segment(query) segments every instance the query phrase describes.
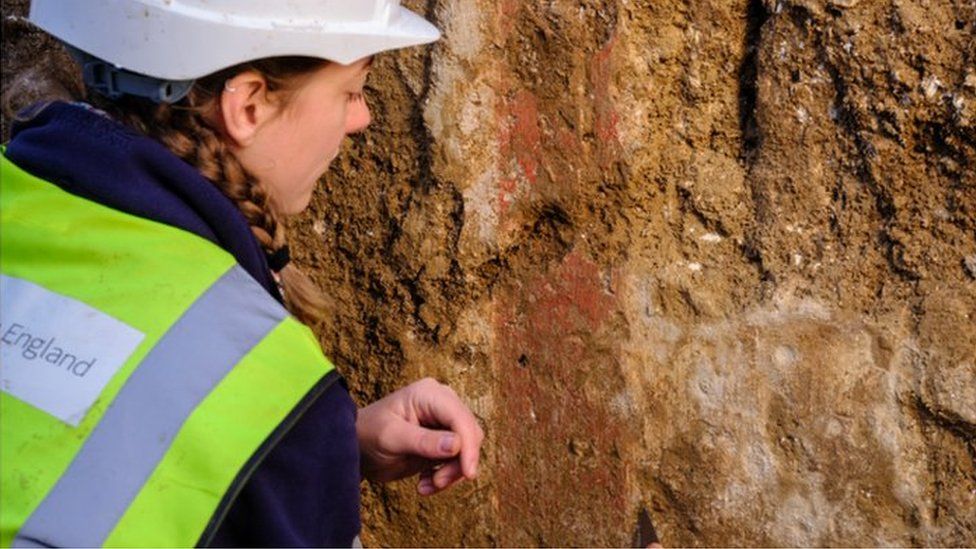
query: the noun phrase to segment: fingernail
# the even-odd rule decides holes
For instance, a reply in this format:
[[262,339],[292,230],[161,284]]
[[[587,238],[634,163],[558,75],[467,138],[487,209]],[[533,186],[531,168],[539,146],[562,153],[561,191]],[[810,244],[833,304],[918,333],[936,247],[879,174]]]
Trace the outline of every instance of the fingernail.
[[442,488],[446,485],[447,479],[446,477],[438,477],[436,474],[433,478],[433,482],[434,486],[438,488]]
[[420,481],[418,486],[418,490],[421,495],[428,495],[434,492],[435,487],[431,478],[425,478]]
[[452,451],[454,446],[455,434],[446,434],[442,436],[439,445],[439,450],[446,453]]

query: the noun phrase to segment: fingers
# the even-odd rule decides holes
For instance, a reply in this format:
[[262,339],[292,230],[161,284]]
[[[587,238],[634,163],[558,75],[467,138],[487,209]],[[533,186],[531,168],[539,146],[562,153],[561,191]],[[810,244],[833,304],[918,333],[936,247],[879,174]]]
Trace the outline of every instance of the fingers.
[[411,455],[434,460],[442,460],[456,456],[461,449],[461,441],[458,435],[450,431],[436,430],[430,429],[404,421],[389,428],[386,434],[386,443],[388,451],[394,454]]
[[434,486],[441,490],[445,489],[460,479],[464,478],[459,460],[455,459],[447,463],[435,471],[433,475],[433,482]]
[[424,496],[428,496],[436,493],[437,489],[433,483],[432,472],[421,473],[418,483],[418,488],[417,486],[418,493]]
[[436,467],[430,468],[421,473],[418,485],[418,493],[425,496],[434,494],[446,489],[464,477],[461,471],[460,461],[455,459]]
[[420,419],[422,423],[447,427],[460,437],[460,465],[463,476],[472,479],[476,477],[480,454],[480,449],[484,434],[475,417],[452,389],[430,378],[416,382],[416,408],[420,414]]

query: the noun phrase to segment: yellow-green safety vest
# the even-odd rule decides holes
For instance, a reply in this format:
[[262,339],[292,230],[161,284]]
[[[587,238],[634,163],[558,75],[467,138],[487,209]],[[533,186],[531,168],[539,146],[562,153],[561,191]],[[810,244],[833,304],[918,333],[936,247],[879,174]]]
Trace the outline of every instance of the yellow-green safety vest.
[[244,482],[285,432],[337,376],[310,330],[292,317],[220,247],[189,232],[121,212],[74,195],[29,174],[4,158],[0,159],[0,308],[0,540],[3,546],[186,546],[208,544]]

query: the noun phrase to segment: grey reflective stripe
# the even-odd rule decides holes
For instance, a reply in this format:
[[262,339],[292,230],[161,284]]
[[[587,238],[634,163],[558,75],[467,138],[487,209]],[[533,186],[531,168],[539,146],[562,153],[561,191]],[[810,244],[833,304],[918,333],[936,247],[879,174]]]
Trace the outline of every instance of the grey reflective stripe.
[[209,288],[163,336],[130,377],[65,472],[17,534],[12,546],[99,546],[103,544],[166,453],[178,431],[197,406],[241,359],[287,316],[286,310],[240,267],[235,265]]

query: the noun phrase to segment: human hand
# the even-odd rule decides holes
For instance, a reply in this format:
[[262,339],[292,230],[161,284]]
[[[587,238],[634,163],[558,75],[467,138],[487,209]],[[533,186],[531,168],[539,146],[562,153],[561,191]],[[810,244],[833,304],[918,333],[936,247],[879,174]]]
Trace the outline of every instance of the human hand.
[[452,389],[431,378],[426,378],[408,385],[359,410],[356,425],[361,455],[362,473],[370,480],[386,482],[403,478],[419,473],[418,492],[422,495],[430,495],[443,490],[463,478],[476,478],[481,444],[485,435],[473,415]]

